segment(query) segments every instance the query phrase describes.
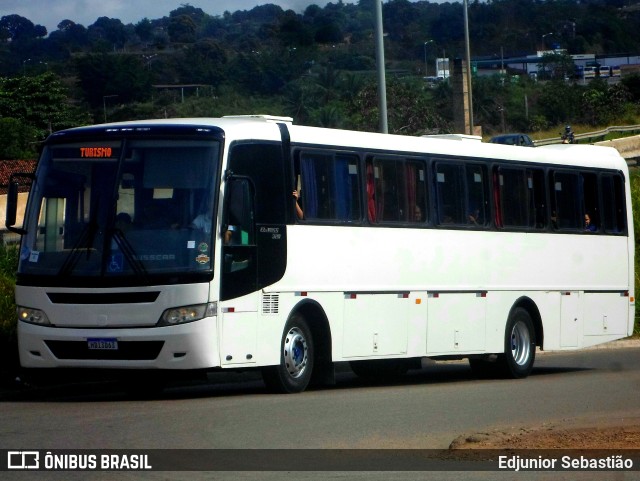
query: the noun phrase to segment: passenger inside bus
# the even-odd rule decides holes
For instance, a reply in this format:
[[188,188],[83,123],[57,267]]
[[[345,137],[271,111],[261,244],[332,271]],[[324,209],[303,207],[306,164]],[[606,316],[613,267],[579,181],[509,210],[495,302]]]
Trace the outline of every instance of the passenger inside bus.
[[594,232],[598,230],[596,225],[592,222],[591,216],[588,212],[585,215],[585,231]]
[[304,218],[304,213],[299,203],[300,199],[300,194],[298,190],[294,190],[293,192],[293,196],[295,199],[295,209],[297,218],[301,220]]
[[423,222],[422,213],[420,206],[416,205],[414,211],[414,221],[417,222]]
[[202,213],[197,216],[192,221],[190,226],[193,228],[198,229],[202,231],[206,234],[210,234],[212,227],[212,220],[208,213]]
[[126,232],[131,226],[132,222],[132,218],[127,212],[121,212],[117,214],[115,221],[115,228],[122,232]]

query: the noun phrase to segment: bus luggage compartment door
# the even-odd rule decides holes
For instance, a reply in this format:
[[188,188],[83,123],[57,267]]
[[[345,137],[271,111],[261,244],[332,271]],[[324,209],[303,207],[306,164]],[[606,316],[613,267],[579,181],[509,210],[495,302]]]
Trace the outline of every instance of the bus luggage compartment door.
[[221,310],[221,332],[220,349],[222,365],[247,364],[252,364],[256,362],[257,328],[257,320],[258,314],[255,296],[251,295],[225,302]]
[[437,293],[429,293],[428,302],[427,349],[427,353],[440,354],[481,352],[485,349],[486,331],[486,292],[453,292]]
[[343,354],[344,358],[353,357],[362,357],[381,356],[397,354],[406,354],[408,337],[407,331],[409,312],[411,302],[407,294],[397,293],[345,293],[344,318],[344,341]]

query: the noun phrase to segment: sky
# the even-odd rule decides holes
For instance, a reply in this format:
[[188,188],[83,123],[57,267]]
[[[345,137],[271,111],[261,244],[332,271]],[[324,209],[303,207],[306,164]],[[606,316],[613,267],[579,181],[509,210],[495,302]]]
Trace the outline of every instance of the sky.
[[[309,5],[314,4],[324,7],[329,2],[324,0],[173,0],[0,0],[0,17],[13,14],[19,15],[28,19],[37,25],[46,26],[48,33],[57,30],[57,25],[63,20],[68,19],[87,27],[92,24],[100,17],[118,18],[125,24],[131,23],[135,24],[144,18],[156,19],[168,16],[170,12],[185,4],[201,9],[206,13],[214,16],[222,14],[226,11],[249,10],[256,6],[269,3],[281,6],[285,10],[290,9],[301,14]],[[344,3],[354,3],[358,0],[343,0]],[[332,1],[337,4],[337,0]]]

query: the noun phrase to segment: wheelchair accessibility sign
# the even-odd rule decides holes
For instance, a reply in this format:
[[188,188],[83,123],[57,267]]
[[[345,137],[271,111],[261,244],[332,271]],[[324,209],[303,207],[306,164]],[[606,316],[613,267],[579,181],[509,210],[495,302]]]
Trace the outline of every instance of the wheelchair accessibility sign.
[[115,273],[122,272],[124,263],[123,255],[120,253],[114,253],[116,254],[111,254],[108,266],[108,272]]

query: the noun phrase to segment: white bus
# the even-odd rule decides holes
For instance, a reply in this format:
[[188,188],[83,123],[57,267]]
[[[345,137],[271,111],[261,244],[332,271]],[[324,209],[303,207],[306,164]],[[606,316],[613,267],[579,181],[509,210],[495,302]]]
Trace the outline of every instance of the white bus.
[[251,116],[214,119],[187,119],[127,122],[71,129],[52,134],[45,143],[32,184],[23,226],[15,226],[17,176],[11,181],[6,224],[23,235],[16,290],[20,362],[24,368],[106,368],[145,374],[260,368],[268,387],[285,392],[302,392],[310,382],[330,382],[337,362],[348,362],[358,375],[390,375],[419,366],[423,359],[466,359],[476,373],[524,377],[530,374],[537,350],[575,350],[632,335],[634,319],[634,240],[627,164],[613,148],[576,145],[555,145],[531,149],[463,140],[399,136],[297,126],[288,118]]

